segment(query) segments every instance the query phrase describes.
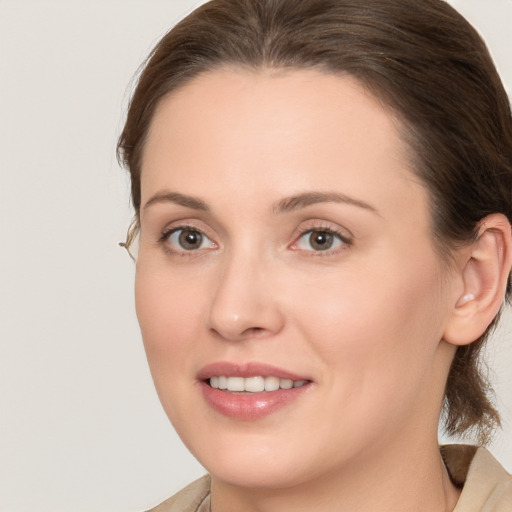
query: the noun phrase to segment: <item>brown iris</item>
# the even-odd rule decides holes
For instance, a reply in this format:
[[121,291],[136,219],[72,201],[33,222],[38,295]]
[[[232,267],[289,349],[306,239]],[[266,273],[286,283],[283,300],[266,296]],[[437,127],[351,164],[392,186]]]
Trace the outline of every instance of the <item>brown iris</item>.
[[327,250],[331,248],[333,244],[334,238],[333,234],[325,231],[312,231],[309,237],[309,242],[312,248],[319,251],[323,251]]
[[197,231],[188,229],[183,229],[178,238],[179,243],[182,248],[186,250],[193,250],[197,249],[201,247],[203,241],[203,237],[201,233]]

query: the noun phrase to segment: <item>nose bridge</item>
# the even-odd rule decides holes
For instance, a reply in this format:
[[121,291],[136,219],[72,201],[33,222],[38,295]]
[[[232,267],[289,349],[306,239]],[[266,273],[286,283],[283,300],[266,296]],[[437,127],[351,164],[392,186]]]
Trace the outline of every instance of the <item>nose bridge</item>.
[[254,244],[246,243],[231,247],[225,254],[221,269],[212,294],[208,320],[208,327],[223,338],[229,340],[239,340],[255,334],[262,335],[267,335],[278,332],[282,327],[283,320],[277,301],[271,292],[272,288],[272,260],[263,251],[255,249]]

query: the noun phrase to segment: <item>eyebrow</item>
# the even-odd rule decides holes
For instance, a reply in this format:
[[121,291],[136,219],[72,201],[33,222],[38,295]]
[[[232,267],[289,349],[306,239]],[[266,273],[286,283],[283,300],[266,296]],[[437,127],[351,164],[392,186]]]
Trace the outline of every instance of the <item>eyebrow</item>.
[[[380,215],[377,209],[368,203],[358,199],[353,198],[347,195],[335,192],[306,192],[304,193],[282,199],[275,204],[272,209],[274,214],[281,214],[298,210],[314,204],[323,203],[343,203],[358,207],[375,213]],[[209,212],[210,208],[204,200],[195,197],[182,194],[176,192],[165,191],[154,194],[143,206],[143,211],[154,204],[165,203],[173,203],[188,208],[205,212]]]
[[342,203],[352,205],[372,212],[380,215],[377,209],[373,206],[361,200],[336,192],[308,192],[282,199],[273,208],[274,213],[279,214],[294,211],[312,205],[320,203]]
[[173,203],[188,208],[207,212],[210,210],[209,206],[201,199],[186,195],[175,192],[163,191],[164,192],[159,192],[154,195],[147,201],[143,207],[144,210],[155,204],[164,203]]

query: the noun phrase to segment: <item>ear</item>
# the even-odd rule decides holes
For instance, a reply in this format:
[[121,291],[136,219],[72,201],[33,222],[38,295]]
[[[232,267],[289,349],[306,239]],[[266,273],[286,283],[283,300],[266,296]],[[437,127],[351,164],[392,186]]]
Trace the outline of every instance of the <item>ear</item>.
[[479,338],[486,330],[498,312],[504,300],[512,262],[512,236],[510,224],[505,216],[501,214],[492,214],[484,219],[480,224],[477,239],[469,246],[461,250],[462,259],[457,267],[462,278],[462,293],[458,290],[456,294],[452,313],[448,320],[444,334],[444,340],[454,345],[467,345]]

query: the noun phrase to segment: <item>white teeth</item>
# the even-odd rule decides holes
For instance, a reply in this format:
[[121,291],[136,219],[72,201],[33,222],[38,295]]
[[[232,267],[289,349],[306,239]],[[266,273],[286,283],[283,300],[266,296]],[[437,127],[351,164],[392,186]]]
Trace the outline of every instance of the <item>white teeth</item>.
[[244,389],[245,391],[252,392],[261,392],[265,390],[265,380],[263,377],[257,376],[253,377],[245,378]]
[[280,382],[280,387],[283,389],[291,389],[293,386],[293,380],[289,379],[281,379]]
[[217,378],[219,379],[218,383],[218,389],[224,390],[227,389],[227,379],[225,376],[221,376]]
[[280,385],[280,379],[276,377],[266,377],[265,380],[265,391],[275,391],[279,389]]
[[242,377],[227,377],[227,390],[229,391],[233,391],[237,392],[245,391],[245,379]]
[[294,381],[290,379],[283,379],[273,376],[266,377],[256,376],[246,378],[240,377],[212,376],[209,381],[210,386],[216,389],[225,390],[233,392],[249,392],[256,393],[266,391],[275,391],[279,389],[287,390],[305,385],[307,381],[303,380]]

